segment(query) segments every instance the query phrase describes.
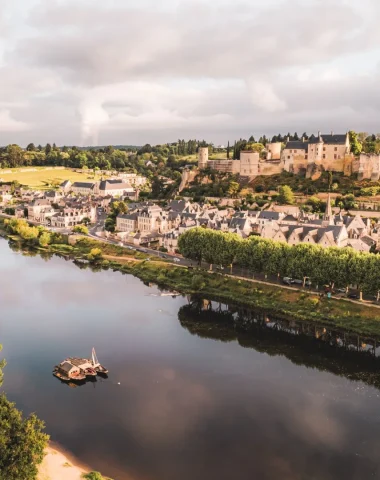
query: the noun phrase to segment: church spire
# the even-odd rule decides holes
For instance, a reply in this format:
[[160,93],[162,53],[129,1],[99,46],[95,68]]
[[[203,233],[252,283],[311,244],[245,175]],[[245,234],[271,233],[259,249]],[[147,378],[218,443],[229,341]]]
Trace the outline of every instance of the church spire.
[[323,226],[333,225],[333,216],[331,204],[331,195],[329,191],[327,201],[325,213],[323,217]]

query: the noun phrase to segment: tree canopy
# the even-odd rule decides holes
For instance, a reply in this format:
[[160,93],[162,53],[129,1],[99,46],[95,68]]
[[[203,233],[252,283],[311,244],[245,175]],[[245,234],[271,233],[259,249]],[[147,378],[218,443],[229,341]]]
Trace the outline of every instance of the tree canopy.
[[[42,462],[44,455],[44,450],[47,444],[49,437],[43,432],[44,428],[44,423],[33,414],[26,418],[23,417],[21,412],[16,408],[14,403],[8,401],[4,393],[0,397],[0,480],[36,480],[38,465]],[[4,359],[0,363],[0,386],[3,378]]]
[[357,285],[360,291],[371,294],[377,294],[380,290],[380,278],[378,274],[380,267],[380,256],[369,253],[358,252],[350,248],[324,248],[318,245],[305,244],[291,245],[255,236],[243,240],[237,234],[227,233],[201,228],[193,228],[180,235],[178,244],[181,254],[185,257],[199,262],[203,261],[212,264],[221,265],[225,267],[234,264],[247,268],[254,272],[293,277],[302,279],[308,277],[317,285],[327,284],[340,286],[346,288],[351,285]]

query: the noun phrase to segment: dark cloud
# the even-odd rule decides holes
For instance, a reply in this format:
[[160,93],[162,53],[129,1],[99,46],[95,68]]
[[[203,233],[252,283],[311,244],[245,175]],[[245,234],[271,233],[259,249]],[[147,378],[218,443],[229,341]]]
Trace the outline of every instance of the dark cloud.
[[380,76],[377,64],[380,47],[380,33],[375,23],[380,6],[375,0],[363,0],[359,6],[352,0],[322,0],[251,2],[166,1],[159,5],[148,0],[136,7],[132,2],[101,3],[84,0],[63,2],[43,0],[30,9],[25,21],[25,30],[15,29],[0,68],[0,141],[27,141],[35,134],[47,141],[53,138],[59,143],[98,142],[154,143],[192,135],[225,143],[227,139],[252,133],[273,133],[292,129],[306,130],[315,128],[341,130],[348,128],[376,131],[376,114],[379,104],[376,86]]

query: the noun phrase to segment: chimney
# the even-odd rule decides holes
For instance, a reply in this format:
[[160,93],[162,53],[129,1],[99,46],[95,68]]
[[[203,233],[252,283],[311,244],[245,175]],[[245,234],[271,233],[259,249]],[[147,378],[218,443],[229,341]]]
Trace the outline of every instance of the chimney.
[[331,130],[331,136],[335,135],[334,134],[333,130],[332,132]]
[[305,142],[305,138],[306,137],[302,136],[302,142]]

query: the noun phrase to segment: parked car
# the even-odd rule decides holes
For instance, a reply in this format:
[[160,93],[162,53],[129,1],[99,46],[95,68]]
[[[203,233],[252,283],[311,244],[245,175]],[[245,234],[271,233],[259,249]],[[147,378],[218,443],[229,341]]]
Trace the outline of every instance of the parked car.
[[341,293],[345,294],[346,292],[346,288],[339,288],[335,291],[337,291],[337,293]]
[[165,259],[169,258],[165,255],[162,255],[163,260],[164,259]]
[[295,279],[294,278],[293,283],[299,285],[304,285],[308,287],[310,287],[312,285],[311,280],[307,277],[305,280],[305,284],[303,279]]
[[351,292],[349,293],[348,293],[347,297],[350,299],[354,299],[356,300],[360,298],[359,294],[355,292]]
[[179,263],[180,263],[180,259],[178,258],[174,258],[174,262]]
[[294,280],[290,277],[284,277],[283,279],[283,283],[289,285],[293,284],[294,282]]

